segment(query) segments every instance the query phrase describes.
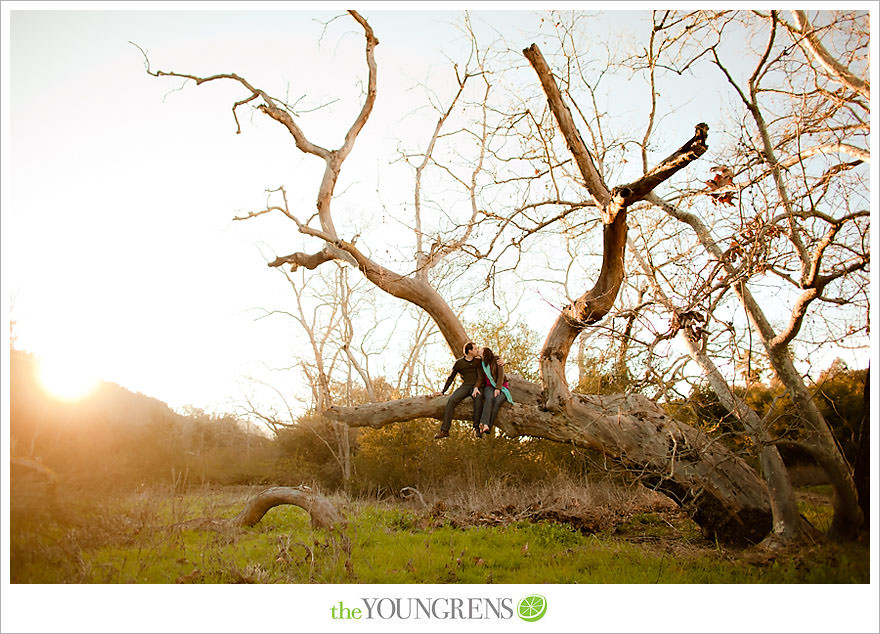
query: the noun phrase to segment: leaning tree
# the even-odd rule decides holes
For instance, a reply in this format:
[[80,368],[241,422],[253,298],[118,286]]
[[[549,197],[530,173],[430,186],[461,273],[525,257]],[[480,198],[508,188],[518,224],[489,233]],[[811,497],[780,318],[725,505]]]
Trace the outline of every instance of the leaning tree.
[[[718,76],[730,95],[737,120],[731,142],[714,152],[727,185],[710,193],[717,205],[702,212],[693,203],[695,196],[706,199],[706,192],[682,189],[662,198],[653,192],[647,199],[690,231],[703,253],[703,271],[680,282],[692,291],[687,308],[707,311],[712,296],[735,295],[774,374],[791,398],[796,425],[785,438],[775,437],[721,382],[709,359],[698,360],[719,399],[741,421],[762,453],[762,466],[777,507],[785,506],[788,526],[796,527],[796,505],[775,445],[796,445],[817,459],[835,487],[833,536],[853,536],[862,520],[851,469],[796,366],[793,345],[799,339],[841,342],[867,329],[868,270],[870,265],[868,180],[870,117],[868,70],[868,14],[859,10],[817,14],[824,26],[813,25],[804,11],[792,11],[790,20],[778,12],[658,12],[654,13],[652,40],[658,45],[635,60],[649,69],[653,81],[655,68],[674,73],[699,72],[702,77]],[[755,52],[747,57],[725,44],[735,37],[750,43]],[[821,330],[807,328],[810,321],[821,324]],[[702,353],[688,342],[697,358]],[[770,297],[761,287],[774,289]],[[703,213],[715,216],[708,223]]]
[[[627,216],[633,206],[652,197],[652,192],[707,151],[708,125],[696,122],[692,136],[667,157],[634,181],[609,187],[580,134],[554,75],[538,47],[533,44],[523,51],[545,95],[549,109],[571,155],[571,172],[584,186],[590,199],[567,205],[570,209],[594,209],[602,231],[602,265],[593,286],[558,311],[540,352],[540,385],[512,376],[511,387],[516,404],[502,409],[497,426],[510,437],[533,436],[595,449],[640,475],[641,480],[685,507],[706,533],[727,541],[758,541],[771,529],[771,510],[765,484],[749,465],[702,431],[671,418],[658,404],[639,394],[585,395],[572,392],[565,375],[566,362],[573,343],[581,332],[600,323],[612,308],[625,277],[624,257],[627,243]],[[248,103],[286,129],[299,151],[323,161],[324,169],[317,193],[317,213],[307,219],[288,204],[286,192],[279,188],[277,203],[237,218],[243,220],[272,213],[287,216],[301,234],[320,240],[323,246],[315,252],[298,251],[275,259],[268,266],[313,269],[335,260],[355,267],[376,289],[410,303],[431,317],[454,356],[469,338],[461,318],[442,294],[430,273],[447,256],[463,248],[479,213],[475,203],[471,220],[453,240],[439,240],[427,247],[423,239],[418,199],[420,171],[416,169],[416,220],[417,247],[412,271],[398,272],[383,264],[354,238],[339,235],[332,211],[333,193],[344,163],[371,114],[377,95],[377,66],[374,52],[379,42],[368,21],[355,11],[348,12],[363,30],[368,74],[362,107],[337,148],[331,150],[310,140],[289,105],[234,72],[206,76],[151,69],[147,59],[147,71],[151,76],[184,78],[200,84],[218,81],[235,82],[244,91],[231,108],[238,124],[237,109]],[[323,413],[329,418],[353,426],[380,427],[401,421],[442,417],[447,397],[418,396],[351,407],[331,407]],[[456,78],[461,89],[467,82],[482,81],[488,94],[491,79],[481,66],[486,60],[476,53],[471,67]],[[476,133],[480,150],[477,169],[487,153],[485,117],[481,135]],[[446,118],[441,116],[425,155],[429,156]],[[537,232],[565,214],[536,221],[531,232]],[[470,418],[464,403],[456,413],[460,418]],[[473,191],[474,180],[462,183]]]

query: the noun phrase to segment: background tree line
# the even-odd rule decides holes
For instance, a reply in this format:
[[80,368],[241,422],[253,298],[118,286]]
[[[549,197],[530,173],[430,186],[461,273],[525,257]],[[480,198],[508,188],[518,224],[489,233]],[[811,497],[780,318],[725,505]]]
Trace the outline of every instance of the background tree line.
[[[77,403],[54,399],[40,385],[38,360],[24,351],[12,350],[10,359],[11,433],[14,478],[41,477],[26,465],[33,461],[55,473],[72,487],[125,489],[170,484],[180,489],[204,485],[263,484],[296,485],[307,484],[325,491],[343,490],[355,496],[380,497],[399,496],[406,486],[437,495],[496,482],[524,485],[549,481],[559,476],[573,480],[611,478],[630,482],[634,479],[603,459],[600,453],[541,439],[497,437],[477,440],[464,424],[443,444],[432,441],[436,421],[424,420],[373,429],[346,428],[350,450],[346,466],[339,452],[339,425],[311,410],[281,425],[259,427],[248,419],[246,408],[235,414],[214,415],[193,409],[178,414],[161,401],[103,382],[95,392]],[[841,363],[834,363],[812,387],[848,459],[854,462],[863,407],[864,370],[851,370]],[[743,429],[705,385],[666,406],[671,415],[702,428],[754,462],[754,449]],[[796,433],[797,422],[781,384],[758,382],[741,391],[741,397],[770,421],[779,436]],[[631,388],[633,382],[620,378],[616,368],[595,357],[580,358],[581,374],[577,389],[591,394]],[[510,351],[508,364],[525,374],[533,357],[526,345],[536,345],[536,336],[522,325],[508,330],[520,335],[506,339],[507,347],[491,335],[504,331],[495,325],[474,325],[491,345]],[[790,450],[784,454],[798,484],[814,484],[828,481],[809,456]],[[392,397],[398,392],[381,377],[374,381],[375,396]],[[367,400],[365,390],[358,390],[352,400]],[[343,391],[345,385],[330,383],[333,391]]]

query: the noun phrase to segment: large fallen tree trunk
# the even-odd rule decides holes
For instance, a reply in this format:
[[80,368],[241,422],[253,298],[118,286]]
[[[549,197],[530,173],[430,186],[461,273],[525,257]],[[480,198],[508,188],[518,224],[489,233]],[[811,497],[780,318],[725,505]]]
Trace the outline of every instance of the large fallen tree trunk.
[[[707,536],[729,543],[756,543],[771,530],[771,512],[765,484],[746,463],[729,452],[725,447],[694,428],[671,419],[657,404],[640,395],[586,396],[577,394],[560,413],[552,413],[538,406],[538,386],[517,379],[512,387],[515,404],[502,406],[496,424],[508,437],[533,436],[598,450],[639,475],[643,483],[667,495],[688,511]],[[447,397],[421,396],[394,401],[351,407],[334,407],[324,412],[328,418],[354,426],[379,428],[389,424],[423,418],[442,419]],[[456,418],[471,420],[471,406],[467,400],[456,409]]]

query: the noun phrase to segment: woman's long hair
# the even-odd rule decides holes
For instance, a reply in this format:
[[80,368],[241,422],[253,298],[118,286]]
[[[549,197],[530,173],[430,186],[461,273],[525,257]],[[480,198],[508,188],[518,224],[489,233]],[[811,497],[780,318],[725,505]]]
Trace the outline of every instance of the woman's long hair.
[[498,375],[498,369],[497,358],[489,347],[484,347],[481,354],[483,363],[487,366],[492,374],[492,379],[497,383]]

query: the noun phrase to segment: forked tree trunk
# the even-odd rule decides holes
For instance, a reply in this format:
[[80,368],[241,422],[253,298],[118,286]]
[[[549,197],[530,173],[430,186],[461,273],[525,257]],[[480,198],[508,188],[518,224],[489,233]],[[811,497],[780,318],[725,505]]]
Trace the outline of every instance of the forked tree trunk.
[[[852,472],[839,448],[827,423],[815,403],[801,376],[795,368],[786,341],[781,341],[761,307],[744,283],[737,283],[732,287],[767,351],[770,363],[777,377],[789,391],[794,405],[809,435],[803,444],[809,446],[808,450],[826,472],[835,490],[833,503],[834,514],[829,534],[833,537],[853,537],[861,524],[862,516]],[[666,213],[690,226],[705,249],[712,257],[722,263],[728,275],[734,275],[733,268],[711,236],[708,229],[696,215],[682,210],[652,194],[646,199],[662,208]]]
[[[509,436],[534,436],[599,450],[641,476],[642,481],[672,498],[688,510],[707,536],[730,542],[758,542],[771,530],[772,520],[766,485],[745,462],[698,430],[670,419],[659,405],[640,395],[584,396],[570,393],[565,374],[567,357],[574,340],[584,328],[601,320],[613,305],[623,279],[627,207],[647,196],[655,187],[705,152],[708,125],[698,124],[693,138],[636,182],[608,190],[597,171],[540,51],[534,44],[524,52],[539,76],[550,106],[592,196],[600,210],[603,223],[603,264],[595,285],[563,310],[550,330],[540,356],[542,387],[511,376],[511,389],[516,405],[503,405],[496,424]],[[349,408],[334,407],[324,413],[327,417],[354,426],[381,427],[388,424],[422,418],[442,418],[447,397],[418,397]],[[442,313],[446,319],[436,321],[452,350],[457,352],[465,342],[463,329],[448,327],[450,321],[461,324],[444,301]],[[457,418],[471,420],[471,408],[467,402],[457,408]],[[424,308],[430,296],[410,300]]]

